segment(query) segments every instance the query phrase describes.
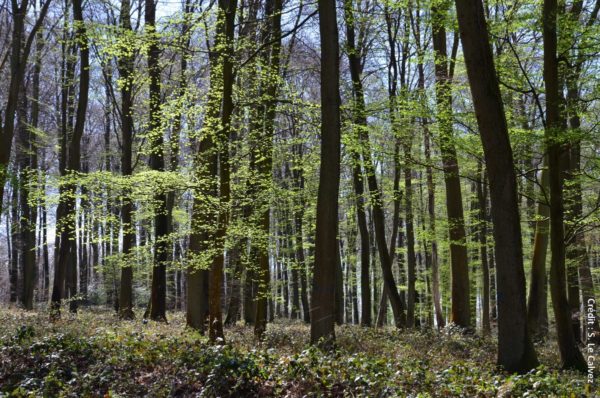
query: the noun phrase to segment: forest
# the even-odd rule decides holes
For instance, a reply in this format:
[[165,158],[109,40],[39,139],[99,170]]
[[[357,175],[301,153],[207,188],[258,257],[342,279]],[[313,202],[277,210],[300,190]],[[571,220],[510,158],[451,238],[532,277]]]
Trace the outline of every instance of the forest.
[[0,0],[0,119],[0,397],[594,397],[600,365],[600,333],[596,303],[600,275],[600,0]]

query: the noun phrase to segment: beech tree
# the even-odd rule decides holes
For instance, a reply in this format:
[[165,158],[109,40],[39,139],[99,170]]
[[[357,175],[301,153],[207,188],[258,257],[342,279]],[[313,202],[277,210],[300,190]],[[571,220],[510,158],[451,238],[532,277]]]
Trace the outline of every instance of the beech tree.
[[498,364],[509,371],[526,372],[537,366],[537,358],[530,338],[526,320],[525,278],[523,264],[520,220],[518,208],[516,178],[513,167],[512,150],[509,138],[503,103],[498,84],[482,2],[478,0],[456,0],[456,6],[460,31],[472,96],[485,155],[490,188],[497,269],[497,295],[502,298],[498,303]]
[[335,318],[335,291],[332,287],[335,282],[335,271],[339,255],[337,239],[338,227],[338,200],[340,176],[340,103],[339,78],[339,47],[335,1],[329,0],[320,0],[318,4],[321,54],[321,156],[319,185],[317,202],[314,275],[312,285],[311,310],[311,343],[331,346],[335,337],[334,322]]
[[[498,343],[497,364],[509,372],[527,372],[538,365],[533,338],[542,362],[561,356],[564,367],[585,370],[583,344],[596,343],[596,308],[600,222],[598,142],[598,1],[487,3],[478,0],[381,2],[346,0],[341,3],[269,0],[186,0],[179,3],[145,0],[48,2],[0,1],[0,57],[2,118],[0,252],[0,301],[11,307],[7,317],[20,317],[17,307],[30,310],[14,344],[30,341],[27,326],[40,314],[57,322],[65,302],[73,313],[38,333],[94,316],[100,324],[113,315],[116,322],[137,319],[149,332],[175,330],[185,312],[185,326],[204,335],[192,349],[208,344],[257,344],[256,353],[278,341],[284,346],[309,343],[325,348],[348,347],[348,336],[368,336],[368,343],[396,339],[388,357],[410,345],[446,343],[456,330],[465,341]],[[203,355],[239,355],[228,347],[203,350]],[[500,388],[485,382],[478,393],[493,394]],[[247,354],[262,365],[273,356]],[[331,389],[363,383],[360,379]],[[367,343],[359,338],[356,353]],[[404,373],[389,376],[392,384]]]

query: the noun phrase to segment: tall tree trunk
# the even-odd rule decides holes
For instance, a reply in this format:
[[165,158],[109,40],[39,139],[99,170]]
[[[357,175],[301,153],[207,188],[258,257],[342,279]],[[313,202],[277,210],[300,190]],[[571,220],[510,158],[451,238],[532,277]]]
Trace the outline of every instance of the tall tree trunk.
[[338,238],[337,246],[338,250],[338,254],[336,263],[335,278],[335,293],[336,321],[335,319],[336,324],[341,325],[344,323],[344,296],[343,279],[342,252],[343,254],[342,245],[342,241]]
[[234,325],[237,321],[240,314],[241,302],[242,295],[241,286],[242,260],[241,251],[246,248],[241,244],[244,240],[239,241],[241,242],[236,242],[229,252],[229,263],[232,270],[230,284],[230,288],[227,306],[227,312],[224,324],[227,326]]
[[[289,266],[288,268],[291,274],[291,282],[292,298],[291,302],[292,306],[290,315],[292,319],[300,319],[300,272],[303,271],[303,266],[299,266],[299,263],[296,257],[296,235],[294,230],[295,226],[293,203],[293,200],[290,208],[286,209],[286,243],[288,262]],[[286,164],[287,177],[290,178],[289,164]]]
[[[121,157],[121,173],[126,178],[132,175],[133,169],[132,157],[133,133],[133,100],[132,96],[133,84],[132,77],[134,65],[134,55],[128,51],[129,41],[123,43],[122,53],[118,61],[118,67],[121,83],[121,143],[122,148]],[[135,230],[132,222],[133,204],[129,193],[125,192],[122,196],[121,211],[121,220],[123,232],[122,252],[125,263],[121,265],[121,276],[119,298],[119,318],[124,319],[134,319],[133,304],[133,262],[131,256],[135,243]],[[123,0],[121,4],[120,17],[120,26],[124,38],[130,37],[132,31],[130,15],[131,11],[131,4],[129,0]]]
[[36,235],[37,206],[30,206],[30,189],[29,182],[36,177],[37,158],[34,140],[35,135],[31,132],[27,122],[26,99],[23,99],[17,115],[18,136],[16,141],[17,147],[15,156],[18,172],[17,172],[19,195],[19,201],[21,212],[19,231],[20,251],[19,255],[22,273],[22,294],[21,301],[25,309],[29,310],[33,309],[35,283],[36,279]]
[[306,271],[306,265],[303,238],[304,198],[303,194],[304,188],[304,179],[302,165],[302,154],[303,156],[302,144],[296,144],[294,148],[297,164],[295,164],[292,173],[295,188],[297,191],[297,196],[294,208],[295,248],[295,257],[299,273],[300,291],[300,298],[302,305],[302,318],[305,323],[310,323],[310,308],[308,298],[309,295]]
[[335,338],[334,322],[335,318],[335,291],[331,288],[335,282],[335,269],[339,253],[337,243],[338,221],[338,201],[340,178],[340,107],[339,72],[339,53],[338,32],[335,0],[319,0],[318,8],[321,51],[321,160],[320,165],[316,220],[315,257],[311,309],[311,343],[330,348]]
[[478,219],[477,238],[479,245],[479,255],[481,263],[482,275],[482,315],[481,319],[482,325],[482,331],[484,335],[491,335],[490,314],[490,280],[487,247],[487,219],[486,215],[487,199],[487,184],[485,184],[485,179],[486,173],[482,166],[482,162],[478,162],[476,187],[477,199],[477,215]]
[[19,285],[19,240],[20,236],[19,229],[18,198],[18,189],[13,181],[11,188],[10,213],[7,217],[7,250],[9,254],[9,276],[10,302],[16,304],[20,296]]
[[[370,244],[369,233],[366,220],[363,175],[360,159],[360,150],[352,150],[353,160],[352,174],[353,178],[353,185],[356,196],[356,206],[357,222],[360,234],[361,290],[361,325],[370,327],[372,322],[371,303],[370,272]],[[366,128],[366,120],[364,98],[361,77],[362,69],[361,54],[362,50],[356,47],[353,5],[352,0],[346,0],[344,11],[349,61],[353,86],[353,104],[354,122],[358,128]],[[359,146],[358,141],[354,145]]]
[[[581,108],[581,103],[579,83],[582,68],[586,58],[585,49],[578,49],[575,64],[568,68],[566,80],[567,90],[567,108],[569,112],[569,126],[575,138],[571,145],[570,154],[570,175],[572,179],[572,194],[571,198],[572,204],[570,216],[571,225],[575,225],[583,218],[582,190],[580,178],[581,172],[581,120],[580,116]],[[579,282],[581,289],[583,305],[586,310],[582,313],[589,313],[590,309],[595,313],[596,309],[596,301],[594,291],[594,283],[591,272],[588,253],[585,247],[584,231],[571,231],[576,236],[571,236],[573,248],[570,250],[572,259],[579,272]],[[579,26],[579,22],[583,8],[583,2],[578,1],[573,3],[569,13],[570,21],[568,33],[572,36],[574,43],[569,45],[574,49],[578,48],[577,41],[580,37],[575,27]],[[592,332],[599,330],[599,322],[597,317],[590,319],[584,318],[582,335],[584,341],[596,343],[600,342],[600,334]],[[586,22],[587,29],[596,22],[600,9],[600,3],[597,2]]]
[[405,165],[404,169],[405,191],[405,206],[406,218],[405,222],[407,245],[407,283],[408,287],[407,294],[407,327],[415,327],[415,307],[416,291],[415,289],[416,277],[415,237],[412,204],[413,199],[412,186],[412,170],[409,166],[411,149],[410,138],[405,138],[409,141],[405,146]]
[[[463,327],[470,327],[470,288],[468,271],[467,254],[461,188],[460,184],[459,169],[453,134],[451,81],[452,77],[448,69],[448,56],[446,46],[446,32],[443,24],[448,10],[433,6],[432,13],[433,47],[434,47],[436,80],[435,84],[440,136],[440,145],[446,190],[446,204],[448,216],[448,226],[450,245],[452,284],[451,290],[452,300],[452,307],[451,322]],[[450,62],[453,63],[454,55]]]
[[[436,232],[435,195],[435,188],[433,176],[431,154],[431,137],[428,118],[425,116],[421,118],[421,124],[423,128],[423,141],[426,166],[427,202],[427,206],[429,219],[427,239],[425,241],[425,246],[428,242],[430,247],[425,254],[425,259],[426,265],[430,265],[431,271],[431,292],[437,327],[442,329],[445,325],[445,320],[442,312],[440,291],[439,272]],[[424,107],[426,102],[425,83],[425,77],[423,61],[423,45],[421,44],[420,15],[418,9],[415,27],[415,33],[418,50],[419,59],[417,67],[418,77],[418,87],[420,91],[421,100]]]
[[[150,148],[149,165],[151,170],[160,172],[165,171],[164,148],[164,140],[163,129],[161,125],[161,81],[159,60],[160,54],[158,35],[155,24],[156,12],[156,5],[153,0],[145,0],[145,26],[148,43],[147,55],[148,73],[150,79],[149,90],[149,124],[148,129]],[[151,294],[149,312],[150,320],[166,322],[166,269],[169,251],[168,234],[169,228],[166,210],[166,193],[162,192],[155,195],[154,238],[154,256],[153,260]]]
[[231,130],[231,119],[233,111],[233,50],[234,28],[237,4],[237,0],[219,0],[219,23],[224,25],[217,28],[217,44],[223,52],[220,56],[222,76],[222,98],[221,129],[218,134],[218,152],[220,176],[219,197],[220,208],[218,218],[216,237],[216,244],[217,252],[211,267],[209,286],[209,339],[214,342],[224,340],[221,305],[221,291],[223,283],[224,261],[224,246],[229,219],[230,193],[230,176],[229,145]]
[[[269,77],[265,83],[265,88],[263,101],[264,111],[264,127],[263,134],[259,141],[256,163],[257,171],[263,184],[269,184],[272,177],[273,151],[273,136],[275,124],[276,108],[276,97],[278,90],[278,79],[280,69],[281,31],[281,15],[283,4],[281,0],[268,0],[265,5],[265,13],[268,17],[268,27],[265,34],[266,42],[271,42],[270,53],[263,53],[263,58],[267,60],[268,70],[274,75]],[[268,199],[266,204],[262,202],[260,220],[262,232],[266,239],[264,247],[260,248],[258,262],[259,267],[257,276],[258,280],[254,332],[257,339],[261,340],[266,329],[267,302],[270,278],[269,273],[269,256],[268,243],[270,231],[270,205]]]
[[560,95],[557,48],[557,15],[558,11],[557,0],[544,0],[543,7],[544,68],[544,80],[546,91],[546,124],[545,135],[548,154],[549,181],[550,191],[550,238],[551,256],[550,287],[558,337],[558,342],[563,368],[574,368],[583,371],[587,369],[586,363],[577,345],[576,339],[571,324],[571,317],[567,294],[565,262],[564,217],[563,185],[564,157],[565,150],[560,133],[562,129],[560,110]]
[[[77,303],[75,298],[77,286],[76,262],[75,231],[76,221],[75,202],[76,184],[71,181],[67,181],[64,186],[64,190],[60,193],[59,208],[56,219],[60,219],[61,230],[58,257],[56,264],[53,291],[51,301],[51,317],[59,317],[61,301],[64,297],[64,288],[65,282],[71,299],[70,306],[71,311],[76,311]],[[76,172],[80,171],[81,151],[81,141],[84,131],[87,109],[90,79],[89,62],[89,52],[86,28],[83,21],[82,0],[73,0],[73,17],[76,24],[75,35],[78,43],[80,63],[79,72],[79,90],[73,130],[68,140],[65,133],[63,144],[63,150],[67,150],[63,174],[66,177],[68,172]],[[60,202],[65,203],[61,212],[60,208]],[[67,68],[67,77],[69,77],[69,68]],[[68,78],[66,84],[70,84]]]
[[[216,279],[208,270],[215,265],[213,262],[217,254],[210,242],[216,242],[217,230],[213,227],[219,220],[219,212],[204,205],[204,197],[217,198],[219,194],[218,174],[219,162],[218,156],[220,141],[223,131],[218,138],[212,131],[218,130],[221,122],[220,115],[221,106],[223,101],[223,83],[224,79],[222,67],[224,54],[220,53],[224,48],[221,44],[225,38],[225,33],[227,4],[220,2],[217,29],[215,36],[215,46],[209,54],[210,72],[210,84],[207,97],[206,111],[195,161],[196,188],[194,194],[188,256],[191,260],[187,269],[187,306],[186,321],[188,326],[204,334],[205,324],[209,316],[211,279]],[[219,290],[221,284],[217,281]],[[213,311],[213,317],[218,315]]]
[[[537,339],[543,339],[548,333],[547,290],[546,257],[548,244],[549,222],[550,210],[544,195],[540,195],[540,201],[538,204],[533,247],[533,254],[531,262],[531,268],[530,285],[528,301],[528,326],[532,336]],[[549,178],[546,161],[544,159],[544,165],[541,174],[541,186],[544,194],[548,194]]]
[[435,196],[435,188],[431,163],[431,154],[430,137],[429,128],[424,128],[424,138],[425,156],[427,165],[426,170],[427,178],[427,206],[429,217],[429,228],[428,232],[431,237],[430,239],[431,251],[430,257],[432,274],[432,295],[437,327],[441,328],[445,327],[445,319],[443,313],[441,302],[438,255],[436,233]]
[[[44,277],[44,291],[43,298],[46,303],[48,299],[50,291],[50,272],[49,249],[48,226],[47,213],[48,215],[47,205],[45,197],[42,200],[41,210],[42,212],[42,245],[43,243],[42,252],[43,263]],[[42,191],[45,195],[45,175],[42,175],[43,182],[42,187]]]
[[[21,94],[28,59],[34,39],[42,25],[52,0],[46,0],[42,6],[28,35],[25,35],[25,23],[30,13],[29,11],[30,1],[24,0],[20,2],[12,0],[10,13],[12,20],[12,34],[10,39],[8,89],[6,95],[6,104],[0,113],[0,211],[2,206],[4,197],[4,187],[6,182],[15,126],[15,118]],[[2,121],[2,111],[5,115]]]
[[[370,141],[366,129],[367,125],[364,96],[361,80],[362,67],[357,47],[348,40],[349,46],[355,50],[349,52],[350,68],[352,78],[356,109],[355,122],[358,126],[358,141],[364,166],[372,207],[372,212],[375,229],[375,238],[380,259],[384,282],[388,292],[388,296],[393,310],[396,327],[405,327],[406,319],[404,304],[397,288],[392,271],[392,260],[386,240],[385,225],[385,216],[383,206],[382,192],[378,185],[375,167],[372,158]],[[353,21],[352,7],[345,7],[348,21]]]
[[480,0],[456,0],[458,19],[466,66],[479,129],[483,146],[490,188],[497,269],[498,319],[498,364],[510,372],[526,372],[538,365],[535,352],[529,336],[526,319],[526,295],[516,178],[512,153],[502,99],[499,87],[482,4]]

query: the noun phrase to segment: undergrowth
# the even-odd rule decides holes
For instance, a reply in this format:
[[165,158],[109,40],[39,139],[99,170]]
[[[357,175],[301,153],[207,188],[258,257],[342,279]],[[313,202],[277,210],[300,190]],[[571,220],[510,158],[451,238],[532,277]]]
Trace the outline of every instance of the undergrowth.
[[226,329],[226,346],[210,346],[205,337],[185,329],[183,314],[169,314],[169,325],[137,321],[118,321],[111,312],[86,310],[77,315],[63,314],[62,320],[50,324],[47,314],[1,309],[0,314],[0,396],[90,397],[187,396],[212,397],[498,397],[566,397],[586,395],[585,375],[559,370],[555,342],[538,345],[537,349],[542,365],[526,375],[508,375],[495,367],[495,341],[491,338],[412,331],[397,331],[390,328],[376,329],[347,326],[337,327],[337,348],[334,352],[325,353],[308,345],[309,327],[299,322],[278,322],[270,324],[264,342],[258,345],[254,340],[251,328],[239,325]]

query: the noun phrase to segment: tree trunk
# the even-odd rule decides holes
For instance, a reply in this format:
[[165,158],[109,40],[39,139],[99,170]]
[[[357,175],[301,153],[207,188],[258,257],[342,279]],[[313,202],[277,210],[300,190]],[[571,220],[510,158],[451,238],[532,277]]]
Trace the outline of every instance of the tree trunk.
[[[148,74],[150,79],[149,90],[149,123],[148,130],[150,146],[149,166],[151,170],[160,172],[165,171],[163,129],[161,125],[161,81],[159,60],[160,54],[159,43],[155,24],[156,4],[151,0],[145,0],[145,26],[148,42],[147,56]],[[166,322],[166,268],[169,250],[168,235],[169,228],[166,210],[166,193],[162,192],[155,195],[154,238],[154,253],[152,273],[150,307],[148,312],[151,319],[155,321]]]
[[304,181],[301,161],[302,159],[302,146],[300,144],[295,146],[295,150],[299,164],[295,166],[292,171],[295,187],[298,191],[299,198],[294,210],[295,240],[295,257],[299,271],[300,291],[300,298],[302,305],[302,318],[305,323],[310,323],[310,308],[308,298],[309,293],[306,272],[306,264],[303,243],[303,228],[304,206],[303,189],[304,191]]
[[338,201],[340,178],[340,107],[339,72],[339,53],[338,32],[335,0],[319,0],[318,8],[321,51],[321,160],[320,165],[316,220],[315,258],[311,307],[311,343],[327,348],[331,347],[335,338],[334,322],[335,318],[335,290],[331,288],[335,283],[335,277],[338,252],[337,238],[338,226]]
[[496,73],[482,4],[480,0],[456,0],[458,19],[466,66],[479,129],[481,135],[490,187],[497,270],[498,320],[498,364],[510,372],[526,372],[538,365],[535,352],[528,333],[526,318],[526,295],[516,177],[504,110]]
[[[550,209],[546,202],[547,198],[541,195],[536,217],[531,270],[529,295],[528,300],[528,327],[534,339],[543,339],[547,335],[548,329],[547,294],[546,258],[548,243],[549,221]],[[549,184],[547,165],[544,159],[544,165],[541,174],[541,186],[544,192],[547,196]]]
[[[74,312],[77,308],[76,292],[77,286],[75,235],[76,216],[75,200],[76,184],[69,180],[64,186],[60,196],[57,217],[60,221],[62,228],[60,235],[60,244],[55,269],[55,277],[51,302],[51,317],[60,317],[60,311],[61,301],[64,297],[64,287],[65,283],[71,299],[70,310]],[[64,167],[61,171],[61,176],[67,176],[67,172],[78,172],[80,168],[81,148],[81,141],[84,131],[87,108],[90,79],[89,64],[89,52],[86,28],[83,21],[82,0],[73,0],[73,16],[76,23],[76,29],[75,33],[79,50],[80,61],[79,76],[79,91],[74,126],[70,137],[67,141],[67,129],[63,135],[62,147],[65,152]],[[72,73],[72,68],[67,67],[67,84],[69,84]],[[69,121],[63,123],[64,127],[68,129]],[[64,206],[60,212],[61,203]]]
[[29,0],[19,2],[15,1],[11,2],[12,34],[10,39],[9,74],[8,90],[6,96],[6,104],[3,110],[4,116],[4,122],[0,113],[0,211],[3,204],[5,186],[10,159],[15,125],[15,118],[20,98],[29,55],[34,38],[41,27],[52,0],[45,1],[30,31],[29,35],[25,36],[25,23],[29,15]]
[[565,149],[560,136],[561,129],[559,73],[557,51],[557,0],[544,0],[543,7],[544,68],[544,80],[546,91],[546,122],[545,135],[548,157],[550,196],[550,240],[551,254],[550,287],[558,337],[559,348],[563,367],[578,369],[584,372],[587,368],[586,363],[577,345],[576,339],[571,326],[571,316],[567,296],[565,260],[564,218],[563,185],[564,157]]
[[452,304],[451,322],[465,328],[470,327],[470,292],[463,210],[458,161],[455,146],[453,142],[451,77],[448,68],[448,56],[446,48],[446,32],[443,25],[447,10],[432,6],[432,19],[433,41],[435,60],[435,73],[436,79],[435,86],[438,111],[438,120],[440,135],[440,145],[446,190],[446,204],[448,216],[448,225],[450,245],[452,284],[451,290]]
[[487,186],[485,183],[486,172],[483,170],[482,163],[478,161],[478,167],[476,187],[478,211],[477,214],[479,224],[477,228],[477,238],[479,245],[479,255],[481,263],[482,275],[482,315],[481,319],[482,325],[482,331],[484,335],[491,335],[490,314],[490,281],[488,260],[487,247],[487,219],[486,215],[487,199]]
[[[405,191],[405,208],[406,218],[405,222],[407,245],[407,283],[408,287],[407,294],[407,327],[415,327],[415,304],[416,292],[415,288],[416,278],[415,238],[413,216],[412,203],[413,198],[412,189],[412,171],[409,165],[409,161],[411,150],[411,145],[409,141],[404,147],[406,163],[404,169]],[[410,141],[411,138],[405,138]]]
[[[365,210],[364,186],[363,181],[364,177],[360,160],[360,150],[351,150],[353,166],[352,170],[353,184],[356,196],[356,204],[357,222],[360,233],[361,285],[361,325],[370,327],[372,322],[371,307],[370,268],[370,242]],[[357,125],[356,129],[367,128],[364,99],[361,76],[362,70],[361,54],[362,50],[356,47],[353,5],[352,0],[347,0],[344,9],[349,62],[353,86],[353,122]],[[355,146],[361,145],[356,141]]]
[[232,268],[229,298],[227,305],[227,314],[224,323],[227,326],[234,325],[237,321],[240,313],[241,303],[241,275],[243,267],[241,256],[241,250],[246,249],[242,244],[244,240],[239,241],[241,242],[236,242],[229,253],[229,263],[231,268]]
[[[119,59],[118,66],[120,78],[124,83],[121,84],[121,126],[122,134],[121,173],[126,178],[132,175],[133,170],[132,157],[133,133],[133,102],[132,95],[133,85],[132,76],[134,65],[134,56],[128,52],[126,48],[122,48],[123,54]],[[121,219],[123,231],[123,239],[122,248],[124,264],[121,265],[121,278],[119,298],[119,318],[124,319],[134,319],[133,304],[133,262],[131,256],[132,250],[135,245],[135,230],[132,222],[133,204],[129,194],[124,192],[121,207]],[[127,38],[132,32],[130,16],[131,10],[130,0],[123,0],[121,4],[120,21],[122,32]]]
[[[269,184],[272,178],[273,150],[273,139],[276,105],[276,97],[278,90],[278,78],[280,69],[281,31],[281,13],[283,5],[282,0],[268,0],[265,5],[265,13],[268,17],[268,27],[266,31],[266,39],[271,41],[270,54],[263,53],[263,57],[267,60],[268,69],[275,77],[270,77],[268,82],[265,82],[265,98],[261,99],[264,107],[264,131],[257,149],[259,156],[255,159],[257,170],[261,179],[264,184]],[[266,329],[267,301],[270,281],[269,270],[269,262],[268,239],[270,232],[270,205],[268,201],[262,204],[260,220],[262,231],[266,238],[265,246],[259,250],[257,296],[254,333],[256,338],[261,340]]]

